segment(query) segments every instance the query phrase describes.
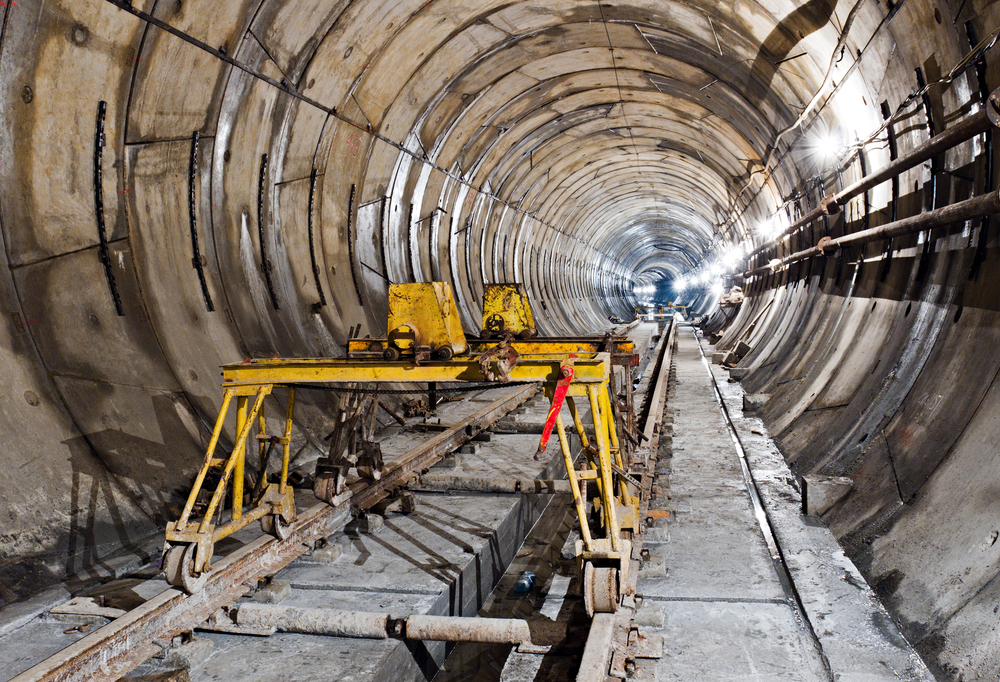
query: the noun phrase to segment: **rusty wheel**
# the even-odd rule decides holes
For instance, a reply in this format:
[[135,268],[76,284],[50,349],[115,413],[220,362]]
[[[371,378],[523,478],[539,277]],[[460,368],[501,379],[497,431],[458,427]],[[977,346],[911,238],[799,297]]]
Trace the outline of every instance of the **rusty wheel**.
[[291,526],[279,514],[270,514],[265,516],[261,517],[260,521],[262,530],[267,534],[272,535],[280,540],[285,540],[291,535]]
[[336,477],[333,471],[324,471],[318,473],[314,479],[313,486],[314,495],[318,500],[331,504],[336,494]]
[[163,561],[164,574],[167,582],[172,586],[181,588],[190,594],[194,594],[200,590],[208,579],[207,571],[195,576],[194,571],[194,561],[197,544],[192,544],[173,546],[167,552]]
[[162,563],[163,570],[167,583],[173,586],[182,587],[180,576],[184,546],[173,546],[168,549],[164,556]]
[[596,567],[589,561],[584,564],[583,577],[583,589],[586,612],[590,618],[596,613],[616,613],[619,603],[619,570],[615,567]]

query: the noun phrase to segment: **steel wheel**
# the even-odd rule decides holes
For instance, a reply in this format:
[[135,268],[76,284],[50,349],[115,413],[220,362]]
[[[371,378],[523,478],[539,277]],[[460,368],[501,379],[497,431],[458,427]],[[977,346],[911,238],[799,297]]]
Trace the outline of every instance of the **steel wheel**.
[[619,569],[614,567],[596,567],[589,561],[584,564],[583,577],[583,589],[585,606],[588,616],[592,618],[595,613],[616,613],[619,603]]
[[195,576],[194,571],[194,561],[197,545],[193,543],[171,547],[165,555],[163,563],[165,577],[169,585],[181,588],[191,595],[198,592],[204,585],[208,578],[207,571]]
[[262,530],[266,533],[274,536],[280,540],[285,540],[291,535],[290,525],[279,514],[269,514],[260,518]]

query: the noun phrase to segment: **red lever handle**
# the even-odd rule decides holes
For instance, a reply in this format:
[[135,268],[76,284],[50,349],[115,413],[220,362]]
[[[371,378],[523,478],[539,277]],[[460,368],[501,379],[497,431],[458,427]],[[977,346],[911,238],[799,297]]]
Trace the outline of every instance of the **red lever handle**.
[[553,396],[552,403],[543,428],[540,442],[534,458],[537,461],[541,459],[542,453],[546,450],[557,416],[561,410],[568,388],[574,377],[574,367],[570,364],[562,364],[560,370],[560,378],[557,383]]

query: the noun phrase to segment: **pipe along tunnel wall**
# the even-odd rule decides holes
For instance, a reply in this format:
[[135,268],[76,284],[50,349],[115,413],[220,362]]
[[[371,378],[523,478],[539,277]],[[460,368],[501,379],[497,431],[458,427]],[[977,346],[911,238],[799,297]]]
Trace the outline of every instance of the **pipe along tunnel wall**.
[[[0,228],[3,238],[0,412],[3,453],[0,600],[12,602],[65,577],[80,581],[156,555],[161,529],[191,481],[220,400],[218,365],[245,357],[339,355],[349,332],[384,333],[387,282],[440,280],[452,284],[466,329],[477,329],[484,282],[524,282],[542,334],[590,334],[631,315],[636,289],[693,272],[733,245],[763,245],[774,214],[789,220],[984,106],[984,94],[1000,85],[995,53],[962,62],[1000,23],[997,2],[778,0],[729,4],[664,0],[508,2],[323,0],[136,0],[10,0],[0,4]],[[747,298],[732,324],[715,311],[708,328],[723,331],[722,347],[747,336],[747,391],[771,394],[762,412],[795,472],[851,476],[855,489],[823,516],[942,679],[996,678],[1000,665],[995,606],[1000,596],[1000,476],[995,453],[1000,431],[997,225],[986,218],[846,249],[746,281]],[[815,222],[761,258],[783,257],[834,237],[995,190],[992,132],[986,132],[851,200],[837,216]],[[302,395],[294,448],[301,463],[317,455],[330,425],[324,397]],[[716,298],[703,288],[685,295],[695,314],[714,313]],[[823,131],[837,139],[838,157],[827,158],[814,142]],[[905,103],[888,128],[855,153],[845,147],[872,135]],[[958,74],[911,99],[922,83],[938,81],[958,64]]]

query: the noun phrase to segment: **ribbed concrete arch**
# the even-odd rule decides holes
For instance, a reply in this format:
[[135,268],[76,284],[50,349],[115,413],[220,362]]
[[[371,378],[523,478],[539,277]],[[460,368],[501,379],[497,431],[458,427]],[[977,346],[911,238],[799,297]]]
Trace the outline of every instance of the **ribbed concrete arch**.
[[[633,287],[654,284],[699,315],[716,312],[714,287],[739,283],[718,278],[677,295],[676,280],[707,271],[735,247],[752,248],[767,240],[773,214],[784,226],[831,194],[890,162],[881,107],[904,109],[891,128],[900,155],[930,139],[928,112],[938,135],[978,111],[996,83],[997,57],[986,50],[981,78],[969,50],[1000,26],[1000,2],[793,0],[557,0],[546,2],[303,0],[135,0],[48,0],[3,5],[0,38],[0,225],[4,246],[0,296],[8,323],[1,328],[0,426],[9,453],[38,453],[38,474],[0,487],[11,520],[2,551],[37,555],[37,576],[7,568],[11,594],[94,565],[133,536],[158,529],[192,473],[219,401],[217,365],[245,357],[339,355],[352,327],[363,335],[385,332],[388,282],[438,280],[452,285],[465,328],[479,328],[483,286],[498,281],[525,283],[542,334],[598,333],[633,313]],[[851,248],[742,282],[748,299],[733,320],[713,317],[725,343],[750,342],[748,389],[773,395],[764,416],[796,472],[851,475],[858,491],[826,519],[931,663],[948,679],[997,678],[996,637],[973,616],[995,605],[1000,544],[987,546],[979,530],[992,524],[996,427],[996,335],[996,219]],[[998,171],[987,136],[979,136],[901,175],[895,213],[903,218],[993,190]],[[887,223],[893,213],[892,183],[883,183],[758,259],[755,264],[813,246],[817,240]],[[302,398],[299,449],[313,454],[330,423],[324,398]],[[101,184],[94,175],[99,102],[105,102]],[[953,78],[916,97],[918,75],[932,83],[960,64]],[[837,159],[817,149],[823,132],[833,137]],[[148,11],[176,36],[134,15]],[[97,196],[103,200],[103,230],[98,230]]]

